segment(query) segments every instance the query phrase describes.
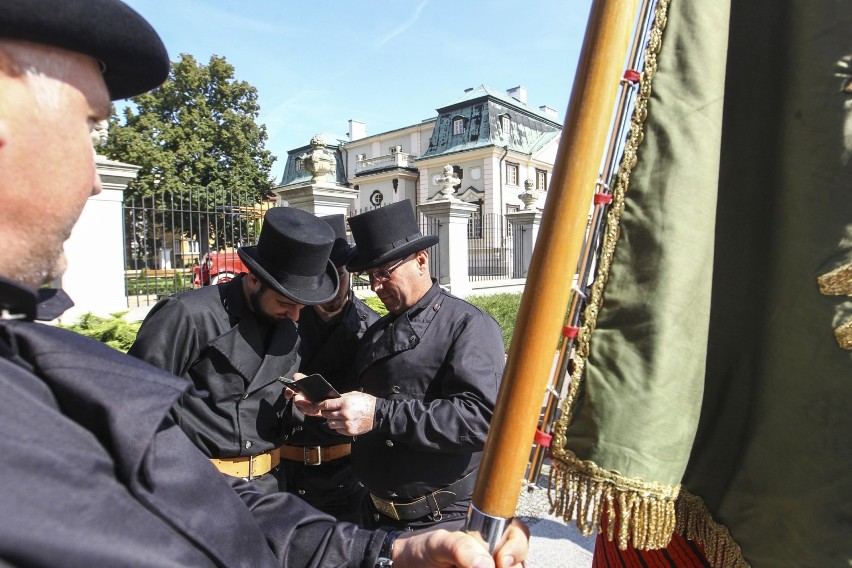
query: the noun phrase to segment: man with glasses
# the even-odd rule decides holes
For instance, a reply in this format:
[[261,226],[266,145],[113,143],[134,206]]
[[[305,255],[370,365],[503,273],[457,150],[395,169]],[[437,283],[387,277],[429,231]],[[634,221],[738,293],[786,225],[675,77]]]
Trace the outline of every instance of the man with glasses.
[[344,393],[341,398],[325,401],[313,407],[298,396],[297,404],[307,412],[321,411],[329,427],[344,435],[356,437],[351,459],[354,472],[370,493],[365,502],[365,523],[367,527],[390,526],[403,529],[435,526],[451,529],[464,525],[504,365],[502,330],[493,318],[476,307],[444,291],[430,276],[427,249],[437,243],[438,237],[421,235],[410,201],[403,201],[353,217],[349,221],[358,251],[346,266],[369,277],[371,287],[390,312],[369,328],[362,339],[354,369],[360,391]]

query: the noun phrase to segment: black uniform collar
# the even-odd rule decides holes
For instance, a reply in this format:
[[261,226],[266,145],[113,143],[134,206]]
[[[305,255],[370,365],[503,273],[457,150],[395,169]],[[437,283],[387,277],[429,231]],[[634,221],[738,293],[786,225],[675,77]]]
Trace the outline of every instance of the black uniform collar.
[[46,288],[34,289],[0,276],[0,319],[7,319],[38,320],[49,321],[58,317],[74,304],[62,289]]

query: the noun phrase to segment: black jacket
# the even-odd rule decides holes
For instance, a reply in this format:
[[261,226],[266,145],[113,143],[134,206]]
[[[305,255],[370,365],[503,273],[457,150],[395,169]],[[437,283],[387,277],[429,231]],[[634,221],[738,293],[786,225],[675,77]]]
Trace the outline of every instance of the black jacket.
[[172,411],[176,422],[207,456],[216,458],[254,455],[268,451],[284,443],[288,432],[283,386],[277,379],[281,375],[291,376],[298,368],[298,337],[295,324],[287,320],[276,325],[264,324],[244,304],[242,292],[242,275],[229,282],[183,293],[161,300],[149,312],[129,353],[173,374],[189,379],[197,391],[208,394],[204,398],[191,394],[182,396]]
[[[323,321],[310,307],[303,308],[298,323],[298,330],[301,340],[301,354],[300,371],[306,374],[317,373],[322,374],[340,393],[355,390],[352,368],[357,353],[359,341],[369,326],[378,320],[380,316],[350,291],[350,298],[340,314],[328,322]],[[325,427],[325,419],[306,417],[295,409],[292,417],[293,433],[288,441],[289,444],[301,446],[330,445],[345,443],[351,441]]]
[[187,382],[72,332],[13,317],[35,313],[36,293],[0,278],[0,424],[3,465],[0,469],[0,563],[19,566],[83,567],[100,566],[238,566],[267,567],[373,566],[384,536],[333,521],[289,494],[262,496],[240,479],[225,480],[168,417],[169,408],[191,386]]
[[359,387],[377,397],[376,422],[373,431],[358,437],[353,448],[352,463],[355,474],[374,495],[394,501],[410,501],[452,483],[478,467],[496,400],[505,360],[501,328],[491,316],[472,305],[444,291],[435,283],[417,304],[399,316],[388,314],[368,329],[361,342],[356,368]]

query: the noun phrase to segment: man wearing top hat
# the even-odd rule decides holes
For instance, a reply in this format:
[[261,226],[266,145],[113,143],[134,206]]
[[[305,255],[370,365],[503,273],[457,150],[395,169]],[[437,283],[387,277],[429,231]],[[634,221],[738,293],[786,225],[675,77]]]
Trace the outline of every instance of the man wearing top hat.
[[338,286],[338,271],[329,258],[336,237],[330,226],[310,213],[287,207],[269,209],[264,219],[257,245],[239,248],[238,253],[249,271],[228,282],[178,294],[160,301],[149,312],[129,353],[162,369],[190,380],[196,392],[184,395],[171,411],[176,422],[223,474],[251,480],[260,491],[267,493],[286,490],[286,478],[280,470],[281,448],[289,432],[289,417],[279,376],[291,377],[299,368],[297,321],[304,306],[325,303],[335,298]]
[[436,526],[452,529],[464,525],[504,365],[502,330],[493,318],[476,307],[444,291],[430,276],[427,249],[438,241],[438,237],[421,235],[410,201],[406,200],[352,217],[349,222],[358,250],[347,266],[349,270],[368,275],[372,288],[390,312],[367,330],[361,341],[354,369],[358,390],[312,407],[297,399],[307,414],[319,410],[331,429],[348,436],[357,436],[352,453],[353,471],[369,492],[364,522],[367,527],[390,526],[400,529]]
[[[335,239],[330,258],[337,270],[339,286],[337,295],[327,303],[304,307],[299,318],[298,329],[301,340],[301,357],[300,372],[305,374],[320,373],[340,392],[352,391],[354,386],[348,378],[349,370],[354,360],[360,338],[369,326],[380,317],[353,293],[350,286],[350,275],[345,265],[357,251],[347,240],[345,219],[342,214],[319,217],[335,231]],[[352,473],[350,458],[352,440],[329,429],[322,418],[306,416],[295,409],[291,419],[293,430],[285,445],[281,447],[282,466],[287,476],[287,490],[299,496],[315,507],[342,520],[361,524],[364,489]]]

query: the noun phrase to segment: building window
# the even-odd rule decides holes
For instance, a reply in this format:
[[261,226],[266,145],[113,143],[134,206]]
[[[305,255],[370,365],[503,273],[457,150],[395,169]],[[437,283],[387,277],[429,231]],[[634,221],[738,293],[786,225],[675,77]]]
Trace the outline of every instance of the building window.
[[453,120],[453,135],[458,135],[464,133],[464,119],[460,117]]
[[501,127],[504,133],[508,135],[510,128],[511,124],[511,120],[509,116],[510,115],[505,114],[500,117],[501,123]]
[[547,191],[547,172],[543,170],[536,169],[536,189],[542,191]]
[[518,185],[519,164],[510,163],[506,163],[506,183],[509,185]]
[[468,239],[478,239],[482,238],[483,221],[483,200],[479,200],[471,203],[478,205],[476,210],[472,214],[468,221]]
[[305,171],[304,168],[303,160],[298,158],[295,162],[295,168],[296,172],[301,172]]

